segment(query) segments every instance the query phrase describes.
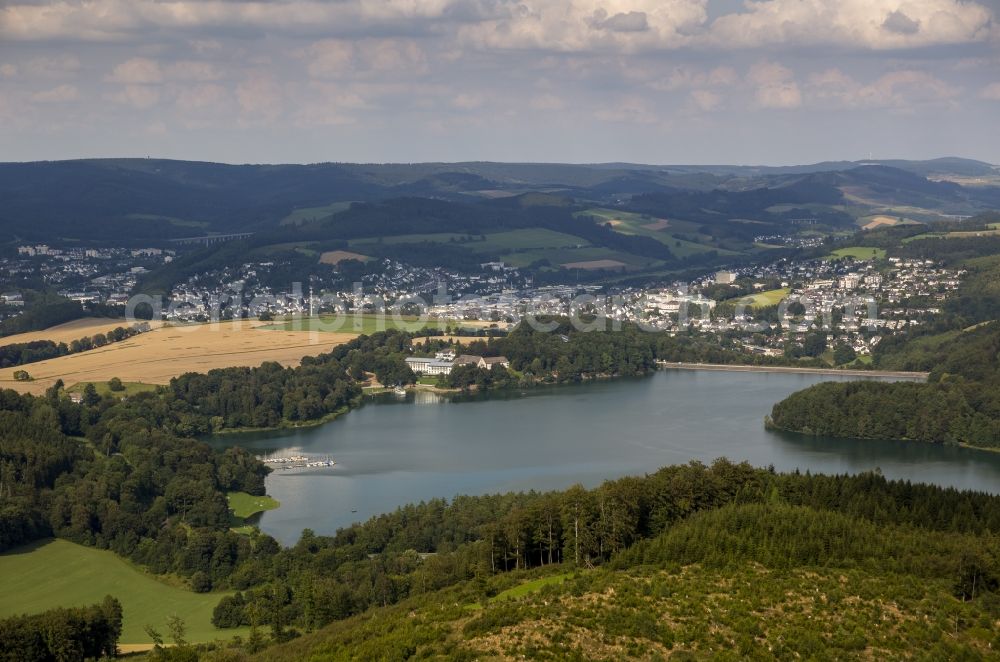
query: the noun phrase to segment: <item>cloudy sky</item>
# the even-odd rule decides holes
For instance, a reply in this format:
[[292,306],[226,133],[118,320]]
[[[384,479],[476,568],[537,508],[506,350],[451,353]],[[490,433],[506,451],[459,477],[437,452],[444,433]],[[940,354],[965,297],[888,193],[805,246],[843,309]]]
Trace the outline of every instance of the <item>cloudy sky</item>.
[[401,161],[466,160],[680,163],[797,163],[823,160],[958,155],[1000,163],[1000,0],[0,0],[0,161],[107,156],[151,156],[233,162]]

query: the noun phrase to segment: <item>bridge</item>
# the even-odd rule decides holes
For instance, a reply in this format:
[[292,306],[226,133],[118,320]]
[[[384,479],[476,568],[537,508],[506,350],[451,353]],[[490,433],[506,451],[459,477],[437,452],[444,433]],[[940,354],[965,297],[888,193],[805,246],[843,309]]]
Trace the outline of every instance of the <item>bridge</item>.
[[209,235],[197,237],[191,237],[172,239],[171,242],[182,245],[190,245],[199,244],[205,246],[236,240],[245,239],[255,234],[251,232],[249,233],[241,233],[227,234]]

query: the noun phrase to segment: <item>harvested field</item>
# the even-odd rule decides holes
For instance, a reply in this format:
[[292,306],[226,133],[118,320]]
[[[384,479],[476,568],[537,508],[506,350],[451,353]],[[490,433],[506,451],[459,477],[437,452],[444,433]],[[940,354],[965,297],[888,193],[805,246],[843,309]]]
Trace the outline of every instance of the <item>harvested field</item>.
[[648,230],[655,231],[659,231],[664,229],[670,226],[670,222],[665,219],[660,219],[655,222],[643,225],[642,227]]
[[[0,388],[12,388],[22,392],[42,393],[60,377],[68,387],[80,382],[105,382],[116,376],[126,382],[166,384],[171,378],[187,372],[205,372],[211,369],[238,366],[256,366],[266,361],[275,361],[287,366],[297,365],[304,356],[317,355],[355,337],[355,333],[319,333],[307,331],[266,331],[256,328],[261,322],[244,321],[234,328],[233,322],[183,326],[166,326],[105,347],[0,371]],[[34,380],[29,382],[14,382],[13,371],[25,368]],[[40,332],[42,340],[48,332]]]
[[[104,318],[83,318],[49,328],[44,330],[13,335],[0,338],[0,346],[44,340],[50,340],[57,343],[62,342],[69,343],[75,340],[110,331],[118,327],[130,327],[133,323],[123,319],[119,320]],[[157,328],[163,324],[160,322],[149,322],[152,328]]]
[[343,261],[350,260],[355,260],[363,262],[372,259],[368,256],[357,253],[343,250],[341,250],[323,252],[320,257],[320,263],[332,265],[336,265]]
[[874,229],[881,226],[893,226],[899,224],[899,218],[883,215],[877,215],[875,216],[867,217],[863,220],[868,222],[863,225],[863,229],[868,230]]
[[617,260],[607,259],[597,260],[565,263],[560,266],[570,269],[599,270],[600,269],[610,269],[626,267],[626,264]]

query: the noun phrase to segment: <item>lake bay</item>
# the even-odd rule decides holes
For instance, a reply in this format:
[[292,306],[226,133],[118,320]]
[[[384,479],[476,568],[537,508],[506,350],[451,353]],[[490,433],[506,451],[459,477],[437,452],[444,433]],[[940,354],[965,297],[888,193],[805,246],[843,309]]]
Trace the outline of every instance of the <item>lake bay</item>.
[[368,399],[364,406],[328,424],[313,428],[221,438],[216,443],[226,445],[237,443],[261,454],[327,456],[338,462],[335,467],[276,470],[267,479],[267,493],[281,502],[281,508],[262,514],[259,527],[285,544],[294,544],[305,527],[322,535],[405,504],[433,498],[518,490],[553,490],[579,483],[589,486],[624,475],[650,473],[663,466],[698,460],[708,463],[721,456],[759,466],[773,465],[778,471],[806,470],[816,473],[854,473],[878,468],[888,477],[991,492],[1000,492],[1000,454],[926,443],[816,438],[766,431],[762,422],[775,402],[816,382],[848,378],[801,374],[663,370],[648,378],[609,380],[472,396],[441,397],[427,392],[410,393],[404,398],[389,395]]

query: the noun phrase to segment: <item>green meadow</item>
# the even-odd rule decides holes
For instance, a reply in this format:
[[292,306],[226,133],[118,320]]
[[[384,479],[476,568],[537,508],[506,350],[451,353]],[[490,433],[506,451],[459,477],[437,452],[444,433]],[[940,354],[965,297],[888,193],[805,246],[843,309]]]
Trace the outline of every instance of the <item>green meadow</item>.
[[780,303],[790,292],[790,288],[780,288],[778,289],[761,292],[743,297],[729,300],[725,302],[736,305],[745,300],[750,300],[750,307],[754,308],[758,308],[776,305]]
[[300,225],[314,222],[325,219],[334,214],[347,210],[350,206],[352,202],[336,202],[325,206],[306,208],[299,208],[294,210],[280,221],[280,225]]
[[886,254],[885,250],[881,248],[858,246],[852,246],[839,249],[833,251],[825,259],[829,260],[840,259],[850,257],[859,260],[884,259]]
[[226,495],[230,511],[234,516],[243,519],[250,517],[258,513],[278,508],[281,504],[270,496],[257,496],[242,492],[230,492]]
[[97,603],[110,594],[122,603],[124,612],[123,631],[120,644],[148,643],[150,639],[144,629],[147,624],[168,637],[167,620],[172,614],[180,615],[187,627],[187,639],[192,642],[204,642],[247,633],[248,629],[218,629],[211,625],[212,610],[225,593],[197,593],[168,584],[136,568],[110,551],[91,548],[56,539],[32,544],[0,555],[0,575],[3,579],[4,590],[0,602],[0,618],[26,613],[37,613],[57,607],[79,606]]

